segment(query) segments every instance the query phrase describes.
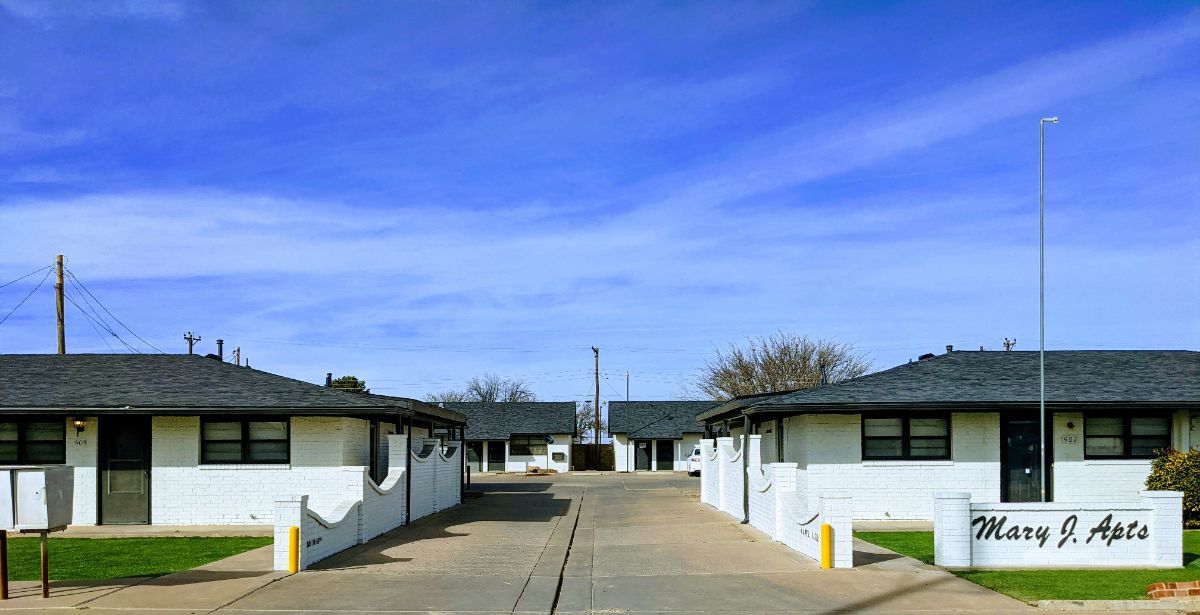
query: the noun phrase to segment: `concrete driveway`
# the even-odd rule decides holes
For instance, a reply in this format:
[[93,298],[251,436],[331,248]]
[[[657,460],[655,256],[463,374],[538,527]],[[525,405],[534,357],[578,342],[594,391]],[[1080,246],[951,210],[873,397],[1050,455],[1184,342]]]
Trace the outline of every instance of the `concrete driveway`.
[[[320,563],[318,568],[290,576],[269,572],[269,548],[152,581],[128,580],[118,584],[55,584],[60,597],[44,603],[32,594],[0,604],[0,609],[86,608],[93,613],[326,613],[813,613],[1035,613],[1039,610],[930,567],[859,542],[855,569],[830,571],[698,501],[699,479],[667,474],[585,474],[550,477],[490,476],[476,479],[475,490],[484,493],[459,507],[426,518]],[[31,583],[21,593],[34,594]]]
[[854,612],[1032,612],[1036,609],[907,559],[884,553],[860,553],[861,568],[843,571],[821,571],[817,564],[697,501],[699,479],[673,474],[583,474],[553,477],[489,476],[476,480],[474,488],[487,493],[457,509],[421,521],[322,563],[319,569],[278,580],[222,609],[231,612],[294,611],[556,613],[749,612],[833,613]]

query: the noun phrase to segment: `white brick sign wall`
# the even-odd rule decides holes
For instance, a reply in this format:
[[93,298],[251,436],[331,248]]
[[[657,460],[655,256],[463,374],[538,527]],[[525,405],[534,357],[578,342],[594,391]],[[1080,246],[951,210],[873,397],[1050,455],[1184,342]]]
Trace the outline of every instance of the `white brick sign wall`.
[[1122,568],[1135,567],[1173,568],[1182,566],[1182,493],[1142,490],[1139,503],[971,503],[969,493],[939,493],[934,496],[935,564],[948,567],[1041,568],[1068,567]]
[[274,504],[274,570],[287,570],[289,561],[289,531],[292,526],[300,528],[300,569],[355,545],[360,544],[405,523],[406,474],[411,466],[411,520],[460,504],[461,449],[455,445],[442,450],[440,440],[419,438],[420,451],[411,451],[405,435],[388,435],[388,474],[378,486],[372,481],[365,466],[342,468],[341,477],[332,495],[343,495],[342,499],[332,506],[316,507],[309,495],[292,495],[276,498]]
[[772,463],[764,468],[761,459],[761,435],[749,436],[746,481],[742,479],[742,451],[733,449],[734,438],[700,439],[702,464],[701,477],[701,502],[711,505],[740,520],[743,514],[742,487],[744,481],[748,488],[750,524],[793,549],[818,561],[821,557],[821,526],[828,523],[833,529],[833,568],[849,568],[853,566],[852,501],[848,495],[831,492],[818,497],[818,507],[810,509],[804,497],[797,490],[798,467],[796,463]]

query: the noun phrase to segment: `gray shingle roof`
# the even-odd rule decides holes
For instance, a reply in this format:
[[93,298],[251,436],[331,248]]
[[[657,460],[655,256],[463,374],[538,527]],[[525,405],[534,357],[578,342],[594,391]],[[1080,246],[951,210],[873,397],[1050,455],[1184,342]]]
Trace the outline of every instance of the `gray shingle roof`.
[[92,409],[135,410],[139,409],[243,411],[352,412],[416,412],[461,421],[464,417],[410,399],[341,391],[196,355],[104,354],[68,354],[64,355],[0,355],[0,411]]
[[680,438],[683,433],[696,433],[702,431],[702,426],[696,419],[697,414],[718,405],[716,401],[609,401],[609,433],[626,433],[632,437],[657,439]]
[[[956,351],[921,361],[916,361],[840,383],[770,397],[752,406],[755,411],[786,406],[839,407],[909,404],[1037,405],[1039,398],[1038,353],[1031,351],[994,352]],[[1179,351],[1136,350],[1132,351],[1047,351],[1046,356],[1046,400],[1051,405],[1091,404],[1190,405],[1200,407],[1200,351]]]
[[575,434],[575,424],[576,402],[445,402],[442,406],[467,415],[466,438],[471,440],[488,439],[507,439],[513,434]]

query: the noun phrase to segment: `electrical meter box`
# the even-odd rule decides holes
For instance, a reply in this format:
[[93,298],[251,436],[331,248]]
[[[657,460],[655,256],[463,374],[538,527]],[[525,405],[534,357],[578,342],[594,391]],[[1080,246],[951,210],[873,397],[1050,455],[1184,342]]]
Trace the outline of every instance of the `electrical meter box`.
[[0,466],[0,530],[13,531],[46,531],[60,529],[72,523],[73,503],[73,467],[61,465],[47,466]]

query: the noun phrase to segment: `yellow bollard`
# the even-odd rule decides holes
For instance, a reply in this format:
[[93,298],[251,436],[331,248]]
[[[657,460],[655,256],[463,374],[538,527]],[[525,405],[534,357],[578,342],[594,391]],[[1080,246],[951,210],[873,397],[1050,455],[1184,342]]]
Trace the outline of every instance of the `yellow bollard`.
[[300,567],[300,528],[296,526],[289,527],[289,551],[288,570],[290,574],[294,574],[298,572]]
[[820,529],[821,543],[821,569],[829,569],[833,567],[833,537],[832,526],[829,524],[822,524]]

